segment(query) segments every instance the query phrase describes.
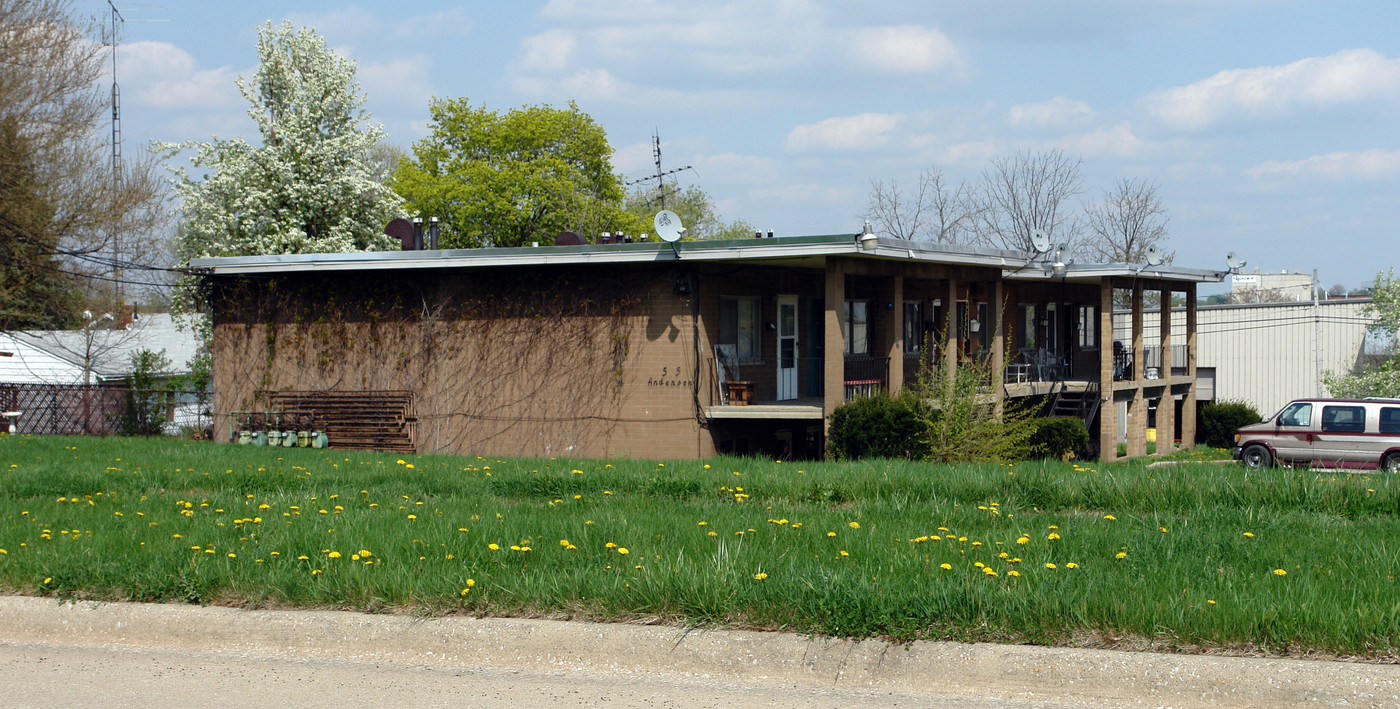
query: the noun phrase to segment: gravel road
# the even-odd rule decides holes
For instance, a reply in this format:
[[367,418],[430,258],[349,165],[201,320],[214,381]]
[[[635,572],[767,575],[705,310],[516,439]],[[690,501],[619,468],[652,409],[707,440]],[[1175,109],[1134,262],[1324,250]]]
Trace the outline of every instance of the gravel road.
[[1096,707],[1400,707],[1400,666],[1318,661],[1236,658],[935,642],[903,644],[811,638],[792,634],[516,619],[422,618],[325,611],[252,611],[179,605],[72,603],[29,597],[0,597],[0,704],[9,707],[143,706],[156,708],[264,705],[346,708],[368,706],[476,707],[573,706],[642,707],[948,707],[952,709]]

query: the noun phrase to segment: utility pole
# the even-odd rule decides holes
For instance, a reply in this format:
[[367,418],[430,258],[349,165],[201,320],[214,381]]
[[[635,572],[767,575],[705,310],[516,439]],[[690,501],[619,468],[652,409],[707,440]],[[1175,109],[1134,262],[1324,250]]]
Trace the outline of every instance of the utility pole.
[[1323,389],[1323,379],[1322,375],[1323,363],[1322,325],[1320,317],[1318,269],[1314,269],[1312,282],[1313,300],[1314,334],[1314,371],[1316,396],[1320,398],[1324,396]]

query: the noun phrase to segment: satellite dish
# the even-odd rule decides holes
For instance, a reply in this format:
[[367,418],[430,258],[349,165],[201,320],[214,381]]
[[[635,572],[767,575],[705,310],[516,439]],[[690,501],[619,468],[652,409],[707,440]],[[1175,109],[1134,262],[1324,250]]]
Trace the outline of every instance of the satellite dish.
[[1244,267],[1248,263],[1239,260],[1235,252],[1231,251],[1226,254],[1227,267],[1233,272]]
[[1146,248],[1145,257],[1146,263],[1150,266],[1154,267],[1160,265],[1164,259],[1164,255],[1156,245],[1151,245]]
[[1052,245],[1048,234],[1042,229],[1037,228],[1032,231],[1031,238],[1032,246],[1037,253],[1046,253],[1051,249]]
[[675,213],[668,210],[662,210],[655,215],[654,222],[654,227],[658,237],[667,242],[677,242],[686,230],[683,226],[679,217]]

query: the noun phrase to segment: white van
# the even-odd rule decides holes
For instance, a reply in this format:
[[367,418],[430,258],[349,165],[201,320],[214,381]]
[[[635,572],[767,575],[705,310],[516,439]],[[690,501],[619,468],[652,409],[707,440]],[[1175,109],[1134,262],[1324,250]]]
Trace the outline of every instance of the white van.
[[1400,399],[1301,399],[1291,402],[1273,416],[1260,423],[1242,427],[1237,430],[1232,455],[1251,468],[1268,467],[1276,462],[1348,468],[1379,469],[1400,473]]

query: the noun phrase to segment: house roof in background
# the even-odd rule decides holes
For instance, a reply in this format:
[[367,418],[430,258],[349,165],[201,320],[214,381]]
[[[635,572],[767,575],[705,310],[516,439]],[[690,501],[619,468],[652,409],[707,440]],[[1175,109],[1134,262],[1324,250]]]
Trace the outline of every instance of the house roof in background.
[[[163,351],[171,364],[170,375],[188,372],[188,363],[198,350],[198,339],[190,327],[183,328],[169,313],[153,313],[138,316],[128,329],[95,328],[92,334],[91,367],[95,382],[125,379],[131,374],[131,355],[140,350]],[[31,330],[0,334],[0,349],[15,352],[13,357],[0,358],[0,381],[18,381],[48,383],[81,383],[84,355],[87,350],[87,334],[82,330]]]

